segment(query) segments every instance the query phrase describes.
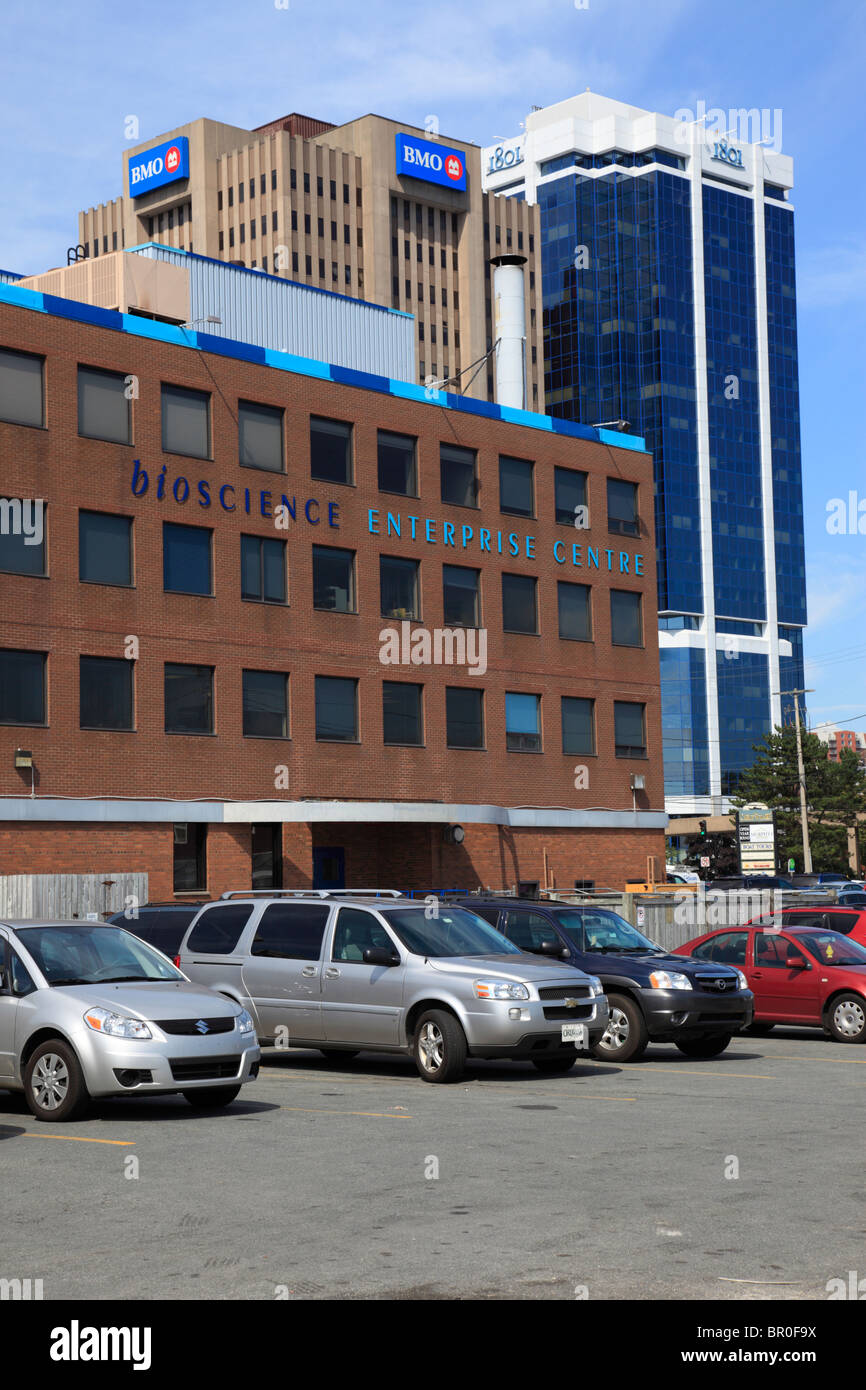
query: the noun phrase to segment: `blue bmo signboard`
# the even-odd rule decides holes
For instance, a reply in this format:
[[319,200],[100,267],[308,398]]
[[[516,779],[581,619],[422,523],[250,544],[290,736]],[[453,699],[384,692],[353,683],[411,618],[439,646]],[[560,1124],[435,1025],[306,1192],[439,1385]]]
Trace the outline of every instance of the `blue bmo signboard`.
[[178,137],[138,154],[131,156],[129,162],[129,196],[135,198],[151,190],[189,176],[188,137]]
[[465,156],[461,151],[399,132],[395,137],[396,159],[396,172],[459,191],[466,191],[466,171]]

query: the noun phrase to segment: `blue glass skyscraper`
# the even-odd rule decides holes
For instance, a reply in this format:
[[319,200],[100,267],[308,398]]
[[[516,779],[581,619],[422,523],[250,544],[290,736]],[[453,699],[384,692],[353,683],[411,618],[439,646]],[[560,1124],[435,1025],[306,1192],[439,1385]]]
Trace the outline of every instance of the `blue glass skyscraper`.
[[518,155],[497,172],[495,151],[483,152],[487,189],[539,203],[545,366],[545,410],[588,424],[627,421],[630,432],[644,436],[655,461],[655,494],[666,803],[673,813],[721,810],[753,756],[753,744],[789,715],[792,704],[781,692],[803,687],[802,631],[806,616],[799,422],[791,160],[761,141],[735,138],[759,112],[732,112],[714,133],[704,120],[663,117],[589,93],[529,114]]

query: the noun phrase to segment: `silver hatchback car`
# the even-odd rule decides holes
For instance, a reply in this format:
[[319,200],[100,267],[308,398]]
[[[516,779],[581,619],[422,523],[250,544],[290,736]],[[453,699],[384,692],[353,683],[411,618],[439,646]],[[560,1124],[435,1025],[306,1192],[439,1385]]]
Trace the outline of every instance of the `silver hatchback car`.
[[467,907],[407,899],[395,892],[287,890],[225,894],[220,902],[203,907],[188,929],[176,961],[191,978],[229,996],[253,1015],[260,1038],[285,1046],[317,1048],[328,1057],[345,1058],[360,1051],[405,1052],[413,1057],[421,1077],[428,1082],[451,1082],[461,1077],[466,1057],[524,1059],[546,1073],[567,1072],[583,1050],[600,1040],[608,1024],[608,1004],[600,982],[575,967],[527,955]]
[[79,1117],[91,1098],[180,1092],[196,1108],[222,1107],[234,1101],[242,1085],[256,1077],[261,1057],[253,1021],[246,1009],[190,981],[163,955],[118,926],[96,922],[0,922],[0,1088],[23,1092],[35,1118],[56,1123]]

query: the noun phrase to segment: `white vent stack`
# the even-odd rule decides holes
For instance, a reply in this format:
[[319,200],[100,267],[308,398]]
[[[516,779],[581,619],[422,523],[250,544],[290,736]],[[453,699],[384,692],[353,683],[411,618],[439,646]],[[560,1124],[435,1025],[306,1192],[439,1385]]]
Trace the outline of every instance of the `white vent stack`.
[[526,342],[524,272],[527,257],[509,254],[490,258],[494,269],[493,285],[495,310],[494,315],[496,346],[496,401],[501,405],[521,409],[526,409]]

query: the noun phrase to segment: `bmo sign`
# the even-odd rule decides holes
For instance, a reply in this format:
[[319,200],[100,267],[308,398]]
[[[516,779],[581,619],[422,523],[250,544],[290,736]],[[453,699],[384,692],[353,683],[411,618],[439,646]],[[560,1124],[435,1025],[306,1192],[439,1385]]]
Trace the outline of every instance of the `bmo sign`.
[[178,137],[139,154],[131,156],[129,160],[129,197],[137,197],[151,190],[189,176],[188,137]]
[[396,172],[456,190],[466,191],[466,175],[465,156],[461,151],[412,136],[398,133],[395,137],[396,159]]

